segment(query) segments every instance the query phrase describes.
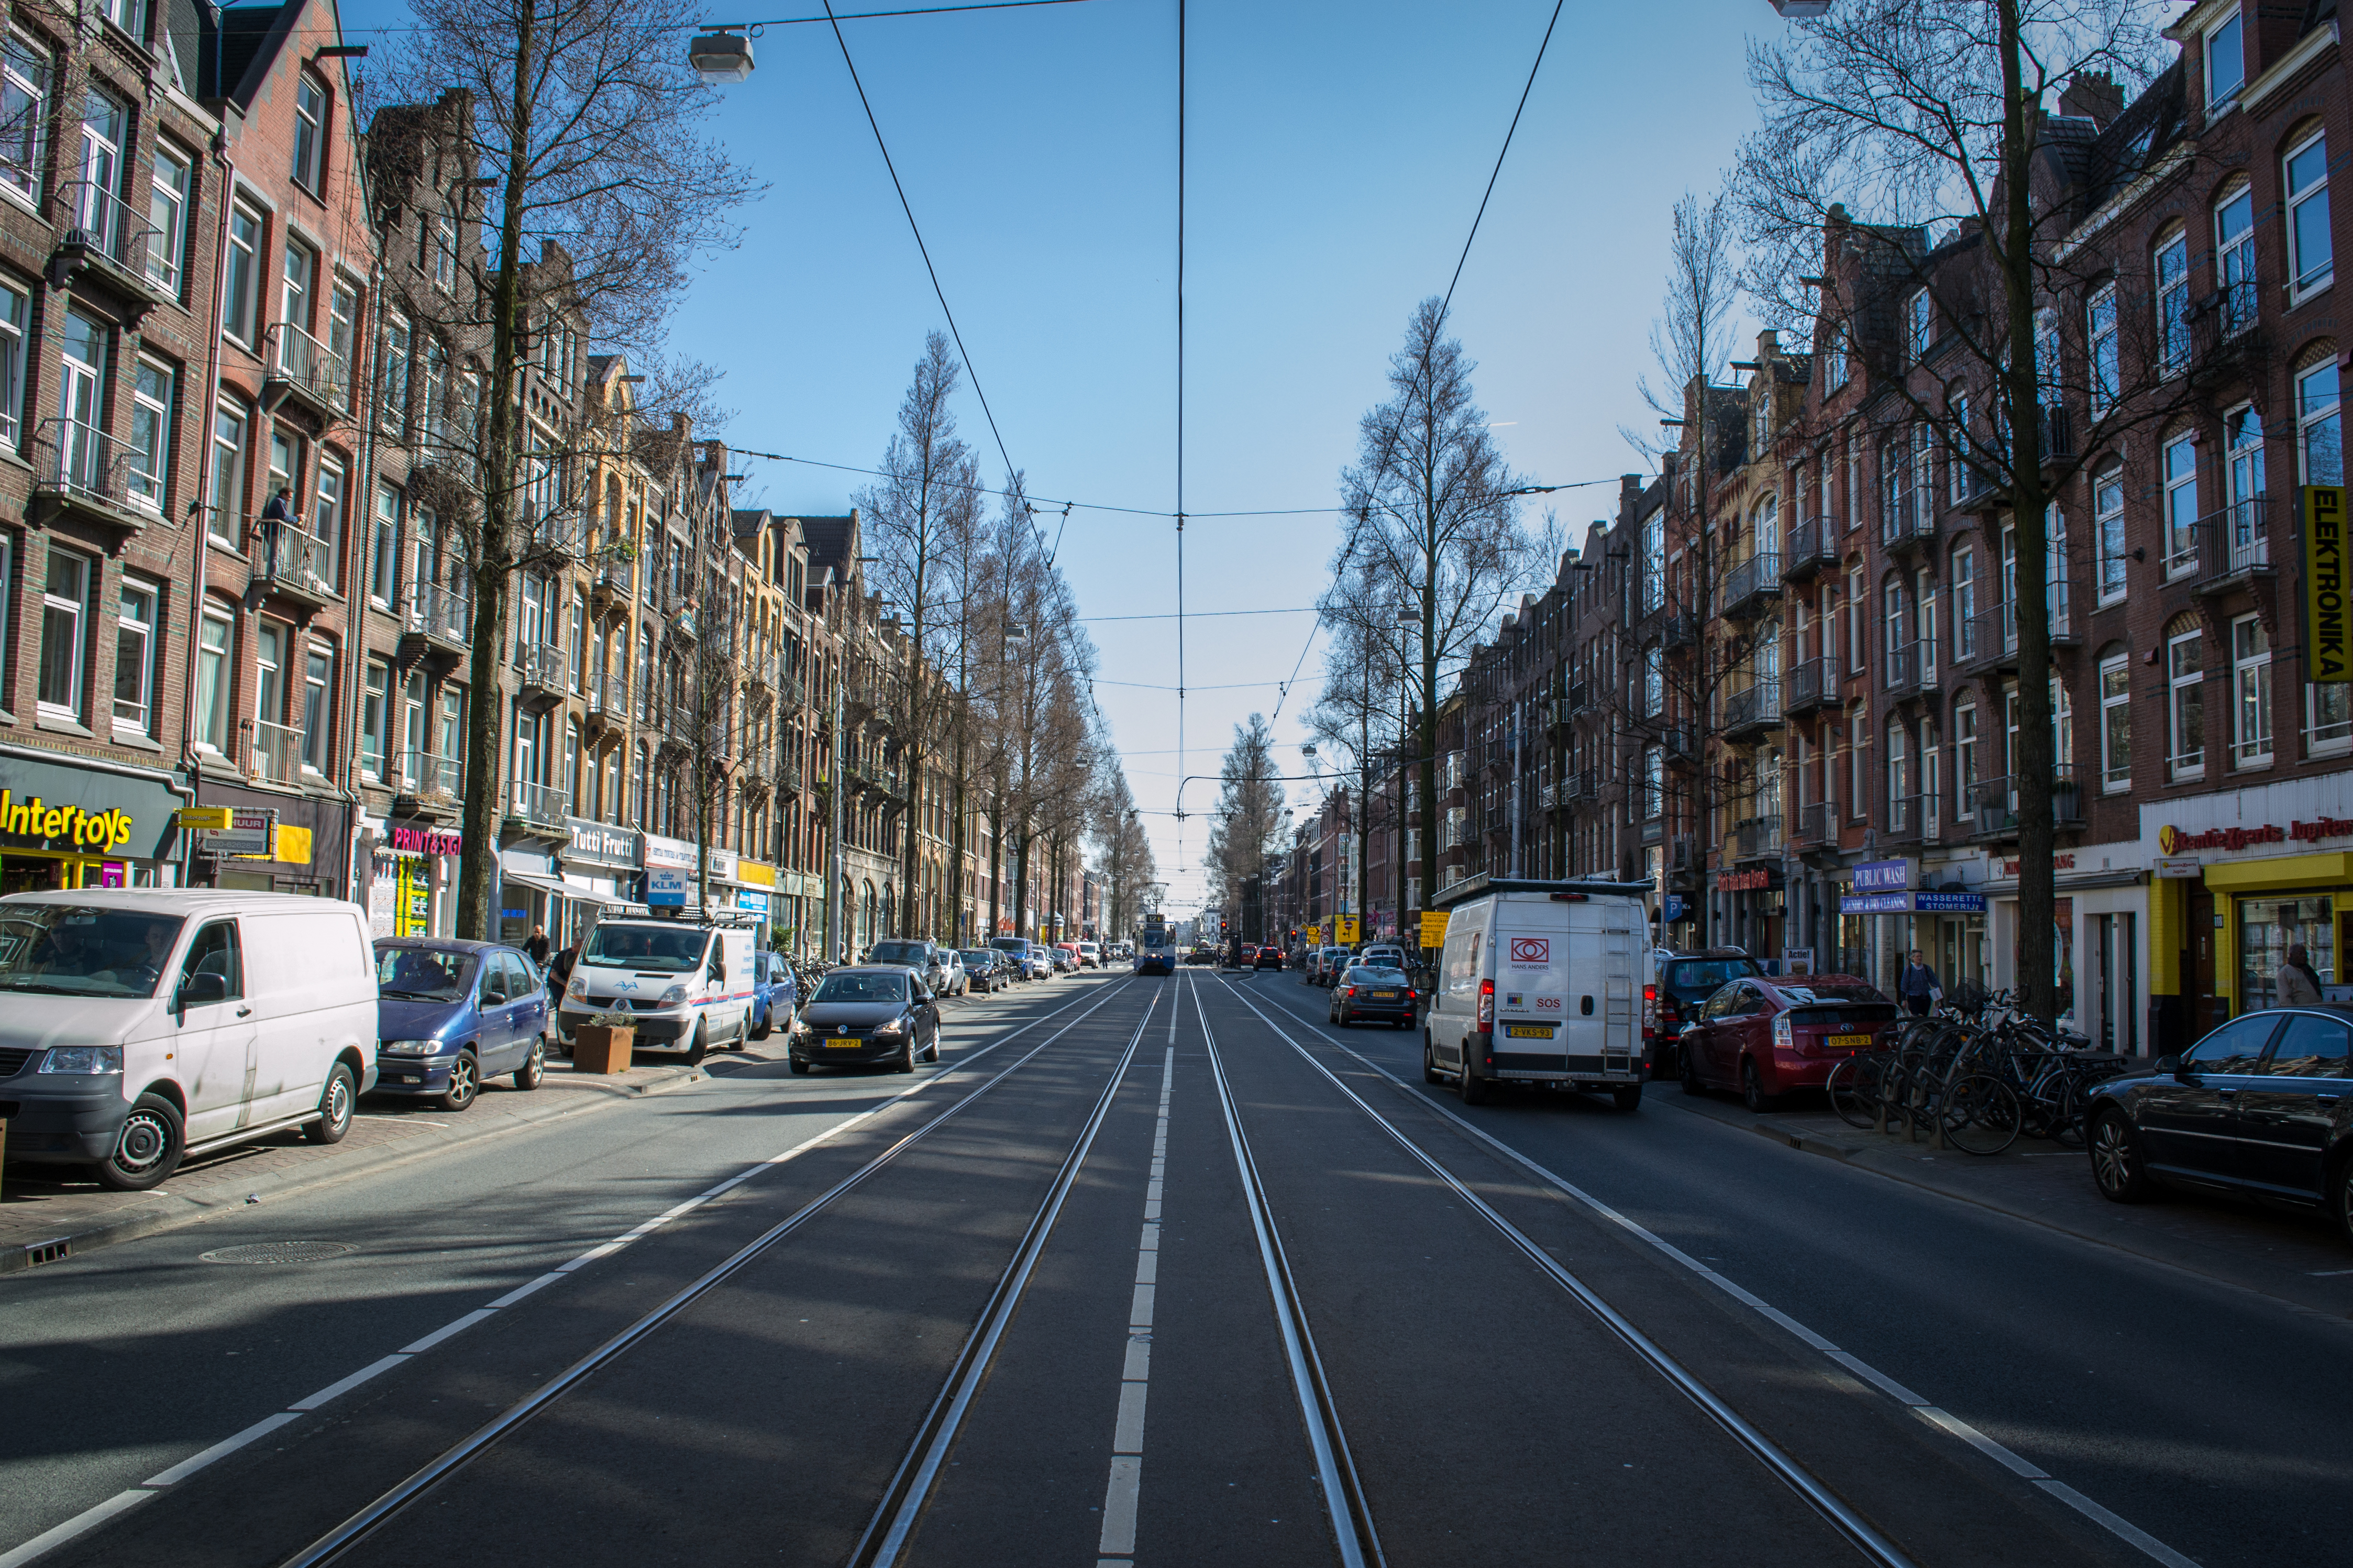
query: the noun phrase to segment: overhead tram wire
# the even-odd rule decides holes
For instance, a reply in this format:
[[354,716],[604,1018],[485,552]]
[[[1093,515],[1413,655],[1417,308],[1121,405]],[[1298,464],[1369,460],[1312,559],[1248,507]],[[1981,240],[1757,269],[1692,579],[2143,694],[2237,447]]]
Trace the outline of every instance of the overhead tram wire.
[[[900,8],[723,23],[669,24],[615,24],[619,27],[631,30],[641,28],[655,31],[750,31],[765,27],[870,19],[888,19],[1082,4],[1089,0],[982,0],[978,3]],[[420,24],[364,26],[295,27],[291,34],[367,34],[386,35],[424,31]]]
[[[1187,0],[1176,0],[1176,149],[1175,310],[1176,314],[1175,519],[1177,703],[1177,773],[1183,776],[1186,739],[1184,557],[1184,449],[1185,378],[1184,289],[1186,220]],[[1183,817],[1177,816],[1176,865],[1183,865]]]

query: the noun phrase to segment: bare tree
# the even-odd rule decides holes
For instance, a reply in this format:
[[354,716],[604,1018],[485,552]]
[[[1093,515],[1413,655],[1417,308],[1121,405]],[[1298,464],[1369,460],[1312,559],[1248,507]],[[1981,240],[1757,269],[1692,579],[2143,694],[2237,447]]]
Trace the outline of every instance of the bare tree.
[[1155,868],[1148,835],[1138,819],[1138,812],[1123,770],[1113,756],[1107,753],[1101,784],[1094,800],[1094,834],[1106,895],[1103,936],[1113,941],[1123,936],[1136,917],[1145,890],[1155,879]]
[[1661,315],[1653,321],[1650,342],[1663,383],[1655,386],[1647,374],[1638,380],[1638,392],[1661,419],[1661,427],[1646,431],[1620,425],[1620,433],[1629,445],[1653,461],[1682,446],[1690,386],[1712,384],[1729,356],[1728,319],[1739,296],[1735,217],[1729,193],[1720,192],[1705,199],[1687,191],[1673,206],[1669,257],[1669,280]]
[[1280,849],[1285,795],[1273,758],[1274,736],[1263,714],[1252,713],[1247,726],[1236,725],[1233,742],[1221,763],[1219,799],[1203,857],[1210,885],[1219,889],[1223,908],[1244,912],[1240,928],[1244,941],[1266,941],[1264,881],[1270,858]]
[[[1304,720],[1326,758],[1353,775],[1354,912],[1361,918],[1370,913],[1369,850],[1377,777],[1392,767],[1402,773],[1406,736],[1404,697],[1409,671],[1407,640],[1416,626],[1394,579],[1360,558],[1335,583],[1324,604],[1324,623],[1332,632],[1325,649],[1325,687]],[[1397,889],[1402,918],[1403,885]],[[1400,842],[1397,855],[1401,868],[1404,847]]]
[[490,936],[497,839],[501,704],[495,700],[511,586],[528,545],[530,491],[566,482],[555,458],[537,451],[518,383],[565,317],[582,319],[596,342],[650,361],[659,357],[661,328],[698,253],[735,242],[733,216],[760,188],[701,132],[714,100],[681,58],[678,42],[698,16],[676,0],[421,0],[387,73],[390,98],[428,103],[453,89],[465,95],[465,154],[445,172],[452,198],[489,237],[487,253],[456,258],[473,274],[468,288],[451,291],[448,328],[478,331],[488,351],[468,485],[477,504],[461,521],[473,619],[458,930]]

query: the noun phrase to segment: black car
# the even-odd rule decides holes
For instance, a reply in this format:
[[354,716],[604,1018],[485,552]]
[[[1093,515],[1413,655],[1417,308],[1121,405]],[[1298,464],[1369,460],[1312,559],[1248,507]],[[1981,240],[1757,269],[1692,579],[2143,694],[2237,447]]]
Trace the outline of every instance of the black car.
[[2159,1058],[2152,1070],[2104,1081],[2092,1091],[2087,1107],[2086,1134],[2094,1179],[2104,1195],[2121,1203],[2141,1202],[2156,1185],[2225,1190],[2323,1207],[2353,1242],[2353,1006],[2331,1005],[2254,1011],[2221,1026],[2179,1058]]
[[1012,981],[1002,961],[1006,956],[991,949],[978,948],[960,951],[972,989],[987,995]]
[[1656,966],[1657,1023],[1651,1077],[1663,1079],[1679,1078],[1681,1069],[1680,1051],[1673,1043],[1682,1029],[1697,1019],[1700,1005],[1725,984],[1736,979],[1766,977],[1762,965],[1740,948],[1725,947],[1659,956]]
[[844,1065],[882,1062],[902,1072],[913,1072],[917,1058],[938,1060],[940,1038],[939,1012],[930,990],[912,970],[896,965],[871,965],[831,970],[799,1012],[789,1045],[791,1071],[807,1074],[812,1063]]
[[1252,972],[1269,969],[1279,971],[1284,968],[1284,955],[1280,946],[1270,943],[1258,948],[1252,961]]
[[1347,967],[1333,984],[1328,1020],[1344,1027],[1359,1023],[1386,1023],[1397,1027],[1410,1027],[1416,1023],[1418,996],[1406,973],[1398,968],[1358,966]]

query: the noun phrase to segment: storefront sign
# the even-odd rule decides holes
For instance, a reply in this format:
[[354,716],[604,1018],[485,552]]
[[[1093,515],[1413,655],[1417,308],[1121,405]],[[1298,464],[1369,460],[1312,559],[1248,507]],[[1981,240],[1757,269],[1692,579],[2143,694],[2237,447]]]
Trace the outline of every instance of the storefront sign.
[[457,858],[462,854],[462,834],[423,827],[393,826],[390,830],[390,845],[396,853],[434,857]]
[[1840,913],[1846,914],[1911,913],[1912,900],[1908,892],[1843,895],[1840,901]]
[[274,811],[251,808],[234,808],[230,825],[226,830],[203,832],[197,836],[196,845],[200,853],[215,857],[268,857],[270,852],[277,818]]
[[745,884],[761,888],[778,889],[780,884],[776,868],[771,865],[749,860],[740,860],[737,868],[738,880]]
[[2353,682],[2353,626],[2348,626],[2346,545],[2345,489],[2331,486],[2306,486],[2302,489],[2304,524],[2303,570],[2306,679],[2316,683]]
[[[641,859],[647,868],[661,868],[692,872],[699,871],[701,857],[695,843],[648,834],[644,837]],[[709,874],[715,879],[733,880],[736,875],[737,857],[733,851],[712,846],[708,850]]]
[[1853,888],[1857,893],[1878,893],[1907,889],[1911,884],[1911,861],[1898,860],[1861,863],[1854,868]]
[[737,889],[736,893],[736,908],[741,910],[765,915],[769,911],[770,896],[767,892],[751,889]]
[[1744,871],[1718,871],[1715,876],[1715,886],[1719,891],[1742,891],[1763,890],[1770,886],[1770,871],[1764,867]]
[[1985,895],[1967,893],[1898,892],[1845,895],[1840,900],[1841,914],[1985,913],[1986,910]]
[[637,830],[575,817],[567,817],[570,843],[565,854],[566,862],[592,864],[636,868],[641,860],[640,836]]
[[2312,821],[2292,820],[2285,829],[2273,823],[2243,827],[2215,828],[2191,834],[2170,825],[2158,829],[2158,847],[2167,857],[2208,850],[2239,851],[2248,847],[2293,841],[2316,843],[2326,839],[2353,836],[2353,818],[2320,817]]
[[[2076,856],[2072,852],[2055,854],[2052,858],[2053,869],[2060,871],[2074,869]],[[2021,874],[2022,863],[2021,859],[2013,858],[2003,860],[2000,875],[2003,879],[2019,878]]]
[[681,907],[685,904],[689,879],[684,870],[678,868],[652,868],[646,872],[646,902],[649,907]]
[[1985,913],[1987,906],[1983,894],[1923,892],[1915,895],[1917,911],[1925,913],[1935,912]]
[[226,806],[183,807],[174,814],[174,825],[184,830],[224,831],[232,826],[231,809]]
[[94,814],[77,806],[55,805],[38,795],[20,799],[9,789],[0,788],[0,835],[45,846],[63,841],[61,846],[111,853],[131,840],[135,821],[130,813],[116,808]]
[[1784,948],[1782,957],[1783,973],[1792,975],[1806,975],[1813,973],[1813,949],[1810,947]]
[[2160,857],[2156,859],[2154,868],[2156,876],[2161,879],[2196,879],[2202,874],[2202,863],[2196,857]]

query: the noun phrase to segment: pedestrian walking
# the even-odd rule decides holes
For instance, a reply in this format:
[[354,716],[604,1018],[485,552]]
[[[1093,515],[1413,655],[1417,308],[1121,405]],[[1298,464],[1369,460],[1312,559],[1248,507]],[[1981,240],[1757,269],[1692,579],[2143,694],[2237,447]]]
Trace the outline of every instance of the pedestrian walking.
[[1913,949],[1899,979],[1898,989],[1901,1001],[1916,1016],[1926,1016],[1942,994],[1935,971],[1926,963],[1920,950]]
[[551,949],[551,944],[543,926],[533,925],[529,938],[524,945],[524,949],[535,966],[544,973],[548,964]]
[[2276,1005],[2283,1006],[2318,1005],[2323,1000],[2319,979],[2309,964],[2306,947],[2301,943],[2290,947],[2276,976]]

